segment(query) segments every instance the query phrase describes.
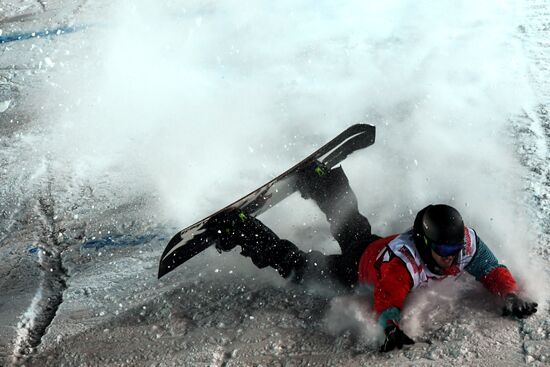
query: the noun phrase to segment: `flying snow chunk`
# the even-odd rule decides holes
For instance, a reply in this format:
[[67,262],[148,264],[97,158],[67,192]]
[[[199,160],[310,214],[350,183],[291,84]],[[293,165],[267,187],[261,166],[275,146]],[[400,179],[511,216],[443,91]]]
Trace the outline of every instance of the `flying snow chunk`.
[[52,67],[56,64],[48,57],[47,56],[44,60],[47,66],[50,67]]
[[2,113],[6,111],[9,107],[11,103],[11,100],[8,100],[0,102],[0,113]]

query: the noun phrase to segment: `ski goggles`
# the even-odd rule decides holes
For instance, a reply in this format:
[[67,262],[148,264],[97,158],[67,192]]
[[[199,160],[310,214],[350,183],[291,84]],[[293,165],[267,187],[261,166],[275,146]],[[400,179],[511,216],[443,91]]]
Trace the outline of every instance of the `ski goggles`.
[[437,243],[430,240],[425,236],[424,237],[425,243],[437,254],[443,257],[454,256],[458,254],[464,247],[464,242],[452,243]]

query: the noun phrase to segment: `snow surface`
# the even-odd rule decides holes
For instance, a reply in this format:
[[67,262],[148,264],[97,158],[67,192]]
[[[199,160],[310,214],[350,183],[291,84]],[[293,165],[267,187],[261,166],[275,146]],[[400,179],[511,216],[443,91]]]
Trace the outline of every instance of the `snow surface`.
[[[550,255],[550,150],[550,52],[550,5],[544,0],[484,2],[351,1],[344,3],[301,1],[214,2],[206,1],[30,1],[0,1],[0,35],[30,35],[0,45],[0,361],[6,365],[48,366],[295,365],[546,365],[550,359],[549,275]],[[376,233],[386,235],[408,229],[417,210],[434,201],[451,203],[517,277],[527,296],[539,302],[539,313],[523,321],[500,317],[500,304],[468,275],[442,282],[409,297],[402,326],[417,342],[413,347],[383,355],[376,351],[382,337],[369,310],[373,300],[369,288],[348,295],[316,284],[301,288],[287,283],[271,269],[259,270],[236,252],[221,255],[207,250],[159,281],[156,276],[159,258],[169,238],[178,230],[209,214],[277,175],[348,126],[361,121],[377,125],[377,143],[342,163],[361,204]],[[312,203],[295,195],[260,217],[279,234],[308,249],[338,252],[324,219]],[[78,31],[39,37],[42,31],[74,27]]]

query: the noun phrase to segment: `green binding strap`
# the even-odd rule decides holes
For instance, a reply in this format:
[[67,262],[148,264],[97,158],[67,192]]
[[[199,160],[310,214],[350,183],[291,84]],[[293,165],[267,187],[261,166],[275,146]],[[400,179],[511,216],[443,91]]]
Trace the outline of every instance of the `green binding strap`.
[[318,166],[315,168],[315,172],[320,176],[324,176],[326,173],[323,167],[322,166]]
[[246,214],[245,213],[241,211],[239,214],[240,215],[238,215],[242,222],[245,222],[247,218]]

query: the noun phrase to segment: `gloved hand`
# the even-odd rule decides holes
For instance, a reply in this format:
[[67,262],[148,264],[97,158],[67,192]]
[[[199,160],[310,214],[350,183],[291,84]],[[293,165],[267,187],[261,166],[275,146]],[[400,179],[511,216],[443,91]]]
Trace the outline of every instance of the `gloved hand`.
[[388,352],[392,350],[397,347],[398,349],[402,349],[403,345],[409,345],[414,344],[414,341],[409,337],[399,328],[395,323],[385,328],[385,332],[386,338],[383,344],[380,349],[380,352]]
[[507,316],[512,315],[518,318],[525,318],[537,312],[538,303],[526,301],[520,298],[514,293],[509,293],[505,298],[505,303],[503,309],[503,316]]

